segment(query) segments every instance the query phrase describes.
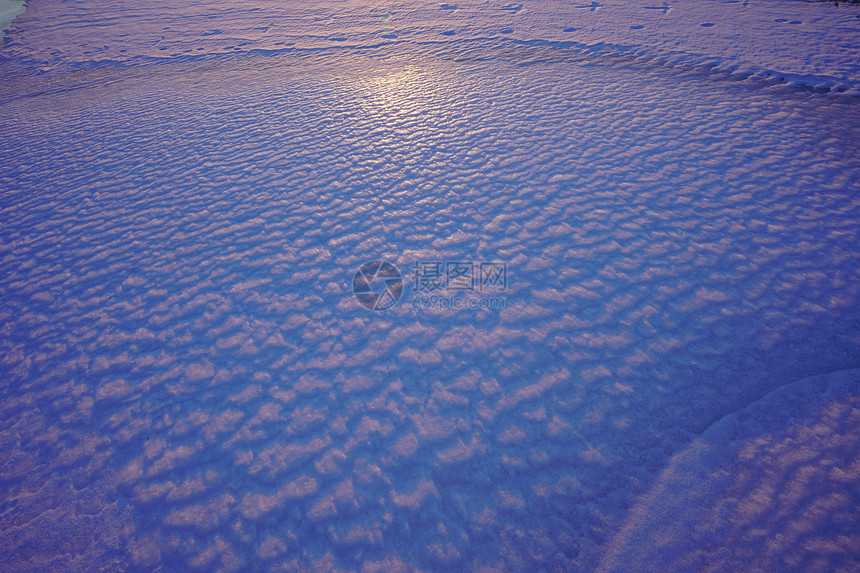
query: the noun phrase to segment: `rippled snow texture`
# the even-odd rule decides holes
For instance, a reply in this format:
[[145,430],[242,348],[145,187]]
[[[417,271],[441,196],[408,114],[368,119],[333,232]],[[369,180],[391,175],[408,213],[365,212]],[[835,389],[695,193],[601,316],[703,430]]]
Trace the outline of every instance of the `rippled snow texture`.
[[[3,571],[62,570],[360,570],[589,570],[597,566],[640,496],[649,491],[670,459],[710,425],[789,382],[832,370],[858,367],[860,110],[855,99],[752,86],[713,74],[686,73],[566,48],[511,46],[444,52],[324,49],[276,55],[255,54],[130,68],[95,68],[2,88],[0,246],[0,546]],[[386,312],[367,312],[351,296],[351,279],[360,264],[382,257],[408,275],[416,259],[506,261],[510,272],[505,311],[429,311],[402,303]],[[857,460],[835,458],[833,486],[857,506]],[[747,466],[757,499],[767,502],[769,475]],[[778,438],[745,449],[740,464],[757,459],[779,445]],[[856,421],[856,399],[837,415]],[[747,537],[727,536],[743,550]]]

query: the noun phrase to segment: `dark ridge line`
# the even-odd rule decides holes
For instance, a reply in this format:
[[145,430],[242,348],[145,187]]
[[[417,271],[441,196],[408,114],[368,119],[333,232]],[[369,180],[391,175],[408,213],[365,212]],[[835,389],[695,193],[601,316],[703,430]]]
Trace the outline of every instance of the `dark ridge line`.
[[[621,59],[630,63],[650,65],[656,67],[688,72],[703,73],[710,76],[720,76],[729,79],[767,87],[779,85],[805,91],[836,96],[847,99],[860,99],[860,94],[846,93],[852,88],[846,80],[831,76],[815,76],[790,72],[783,72],[767,69],[738,72],[720,68],[718,55],[708,59],[716,63],[672,61],[671,56],[688,57],[696,57],[696,55],[683,52],[677,52],[649,54],[647,48],[609,43],[585,44],[573,41],[521,40],[510,39],[511,43],[523,45],[542,46],[581,52],[601,58]],[[821,87],[817,83],[830,83],[834,85]]]
[[[860,393],[860,364],[853,367],[828,369],[817,373],[790,379],[762,392],[746,401],[738,407],[714,418],[710,422],[703,424],[702,429],[695,434],[695,439],[700,439],[710,432],[719,430],[723,424],[729,423],[731,417],[738,414],[746,409],[762,403],[773,396],[779,397],[786,392],[790,392],[792,386],[820,382],[821,378],[826,378],[843,373],[856,373],[858,381],[854,383],[856,387],[856,391]],[[827,379],[826,383],[829,388],[832,383]]]

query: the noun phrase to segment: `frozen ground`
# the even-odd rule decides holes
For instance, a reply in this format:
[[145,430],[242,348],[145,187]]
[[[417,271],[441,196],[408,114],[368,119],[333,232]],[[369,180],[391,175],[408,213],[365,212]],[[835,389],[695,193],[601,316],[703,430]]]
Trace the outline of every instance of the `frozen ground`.
[[[0,571],[180,570],[853,571],[860,556],[860,251],[860,108],[857,97],[857,8],[792,2],[640,4],[633,3],[411,4],[343,2],[208,4],[163,13],[163,4],[30,1],[0,58],[0,219]],[[415,261],[505,261],[509,274],[504,309],[423,309],[409,305]],[[382,258],[400,267],[407,284],[400,304],[379,313],[361,308],[350,290],[360,264]]]

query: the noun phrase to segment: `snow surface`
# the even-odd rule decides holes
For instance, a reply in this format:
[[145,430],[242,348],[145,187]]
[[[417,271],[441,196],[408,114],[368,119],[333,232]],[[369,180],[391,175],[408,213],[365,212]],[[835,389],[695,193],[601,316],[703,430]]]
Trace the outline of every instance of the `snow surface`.
[[[30,1],[0,58],[0,268],[0,571],[596,570],[851,571],[860,557],[858,429],[860,381],[860,108],[857,97],[857,8],[789,2],[648,4],[532,1],[521,4],[306,2],[201,3],[167,10],[159,4]],[[502,309],[413,308],[413,264],[434,261],[504,261],[509,276]],[[407,282],[401,303],[379,313],[361,307],[351,290],[359,266],[379,258],[397,265]],[[768,69],[785,82],[763,82],[752,76]]]
[[119,0],[108,4],[89,1],[55,2],[35,0],[17,21],[23,31],[3,53],[29,68],[50,69],[182,58],[199,58],[215,54],[276,52],[337,47],[364,48],[381,45],[390,49],[424,53],[448,44],[458,51],[481,50],[502,45],[547,45],[629,56],[667,66],[703,68],[775,81],[860,94],[860,54],[857,49],[860,35],[860,11],[852,5],[794,0],[580,0],[468,1],[449,4],[416,0],[397,2],[369,2],[362,0],[308,0],[297,4],[280,0],[258,0],[229,4],[216,0],[201,0],[165,10],[163,2],[152,0]]
[[624,528],[614,541],[601,570],[634,571],[849,571],[857,567],[856,552],[860,542],[860,532],[856,527],[857,500],[860,496],[860,397],[856,396],[860,373],[855,370],[818,375],[788,384],[737,412],[730,413],[699,436],[687,450],[675,455],[643,502],[630,513]]
[[5,41],[5,31],[10,25],[18,14],[24,11],[25,7],[25,3],[23,1],[15,0],[0,0],[0,40]]

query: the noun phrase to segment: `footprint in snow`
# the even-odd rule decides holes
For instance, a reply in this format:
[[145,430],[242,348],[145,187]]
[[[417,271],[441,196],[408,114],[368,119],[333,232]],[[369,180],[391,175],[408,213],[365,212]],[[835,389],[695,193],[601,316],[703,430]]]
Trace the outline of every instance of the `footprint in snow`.
[[599,8],[603,6],[594,0],[590,5],[584,5],[574,6],[577,8],[583,8],[590,9],[590,11],[595,11]]
[[671,7],[667,2],[663,2],[663,6],[649,6],[643,7],[646,9],[661,10],[663,11],[663,15],[666,15],[671,9]]

